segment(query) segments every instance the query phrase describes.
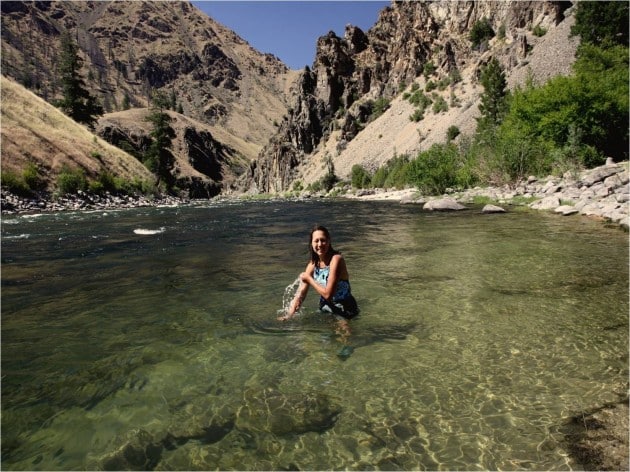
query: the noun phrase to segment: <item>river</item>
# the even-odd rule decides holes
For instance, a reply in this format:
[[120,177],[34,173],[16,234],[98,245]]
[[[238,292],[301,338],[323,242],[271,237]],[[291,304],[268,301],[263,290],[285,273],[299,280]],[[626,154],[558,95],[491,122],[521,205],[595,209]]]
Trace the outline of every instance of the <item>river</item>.
[[[428,213],[417,205],[325,199],[302,202],[272,201],[199,204],[185,207],[13,216],[2,219],[2,469],[9,470],[128,469],[316,470],[544,470],[580,468],[569,458],[562,430],[569,417],[620,397],[628,386],[628,234],[585,218],[517,210],[488,216],[475,209],[453,213]],[[350,322],[350,333],[343,333],[335,320],[317,311],[317,297],[311,292],[297,318],[287,322],[276,321],[286,291],[306,264],[308,231],[315,222],[329,227],[334,247],[344,254],[361,314]]]

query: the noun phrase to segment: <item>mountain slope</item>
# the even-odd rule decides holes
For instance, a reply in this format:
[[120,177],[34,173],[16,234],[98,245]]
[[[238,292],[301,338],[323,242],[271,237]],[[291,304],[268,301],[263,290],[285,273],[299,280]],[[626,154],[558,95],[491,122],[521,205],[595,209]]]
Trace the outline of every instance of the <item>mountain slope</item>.
[[48,101],[61,97],[58,68],[61,35],[68,32],[78,44],[83,64],[82,75],[90,92],[98,98],[108,113],[121,112],[128,106],[134,108],[148,107],[152,93],[158,90],[173,98],[183,114],[197,121],[220,129],[228,145],[245,142],[238,150],[244,159],[253,159],[275,130],[275,125],[287,111],[286,97],[296,75],[274,56],[258,52],[233,32],[216,22],[187,2],[113,1],[65,1],[37,2],[3,1],[0,6],[2,11],[2,69],[4,74],[23,84]]
[[0,75],[2,124],[0,131],[2,143],[2,171],[20,174],[28,164],[34,164],[40,171],[47,184],[51,184],[65,165],[84,170],[87,176],[93,178],[106,171],[129,181],[139,180],[154,183],[154,177],[137,159],[97,137],[86,128],[76,123],[56,108],[12,80]]

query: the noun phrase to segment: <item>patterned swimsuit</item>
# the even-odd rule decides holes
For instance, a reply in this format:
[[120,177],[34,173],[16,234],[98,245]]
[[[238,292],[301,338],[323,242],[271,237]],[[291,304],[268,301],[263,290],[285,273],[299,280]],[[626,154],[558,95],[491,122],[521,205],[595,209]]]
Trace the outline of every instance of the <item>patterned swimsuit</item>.
[[[346,280],[338,280],[335,292],[331,301],[329,301],[320,296],[320,310],[327,311],[349,318],[358,314],[358,307],[356,301],[351,293],[350,281]],[[326,287],[330,269],[329,266],[321,268],[316,266],[314,270],[314,278],[319,285]]]

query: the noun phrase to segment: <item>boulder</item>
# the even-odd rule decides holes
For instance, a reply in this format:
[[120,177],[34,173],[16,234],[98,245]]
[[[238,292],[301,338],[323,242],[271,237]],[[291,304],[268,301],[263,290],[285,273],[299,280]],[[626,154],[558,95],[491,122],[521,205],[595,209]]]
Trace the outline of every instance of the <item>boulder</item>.
[[562,205],[554,209],[555,213],[559,213],[565,216],[571,215],[574,214],[579,213],[579,210],[574,207],[575,206],[566,205]]
[[462,205],[455,200],[451,198],[443,198],[429,201],[424,204],[423,209],[431,211],[456,211],[468,209],[463,205]]
[[507,211],[503,208],[495,205],[492,205],[488,204],[483,207],[482,212],[483,213],[504,213]]
[[560,206],[560,199],[556,196],[549,196],[530,204],[530,208],[540,210],[550,210]]
[[585,174],[581,180],[582,183],[587,186],[591,186],[598,182],[604,181],[607,178],[624,170],[619,165],[606,165],[591,170],[585,173]]

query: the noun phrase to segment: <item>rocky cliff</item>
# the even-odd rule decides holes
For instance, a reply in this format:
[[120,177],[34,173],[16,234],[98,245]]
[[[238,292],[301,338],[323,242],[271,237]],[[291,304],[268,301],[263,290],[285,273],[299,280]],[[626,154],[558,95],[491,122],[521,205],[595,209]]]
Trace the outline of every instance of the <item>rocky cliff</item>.
[[[375,101],[384,100],[388,103],[414,82],[442,81],[457,76],[461,82],[471,84],[476,89],[465,98],[469,108],[479,95],[478,76],[480,67],[494,55],[499,56],[508,74],[523,65],[539,40],[531,31],[535,26],[551,31],[563,22],[570,2],[511,1],[507,2],[487,1],[394,2],[382,11],[376,24],[366,32],[348,25],[342,38],[331,32],[319,39],[313,66],[304,70],[299,78],[296,98],[275,135],[252,164],[245,185],[250,191],[274,192],[288,189],[292,183],[301,178],[307,183],[322,175],[328,161],[332,161],[336,170],[343,169],[342,177],[348,176],[349,161],[364,163],[366,156],[348,156],[347,144],[368,134],[364,130],[373,117]],[[474,47],[469,38],[472,27],[482,20],[487,21],[495,33],[493,39]],[[428,129],[426,121],[411,132],[413,144],[404,144],[397,152],[416,151],[419,139]],[[443,93],[450,93],[452,102],[462,102],[455,95],[455,80]],[[391,136],[399,131],[391,118],[385,132]],[[558,58],[558,64],[572,62],[573,56],[565,59]],[[398,121],[399,128],[408,126],[407,113],[403,122]],[[387,160],[384,155],[371,164],[377,165]],[[462,116],[466,110],[460,110],[455,115]],[[371,148],[383,146],[381,141]]]

